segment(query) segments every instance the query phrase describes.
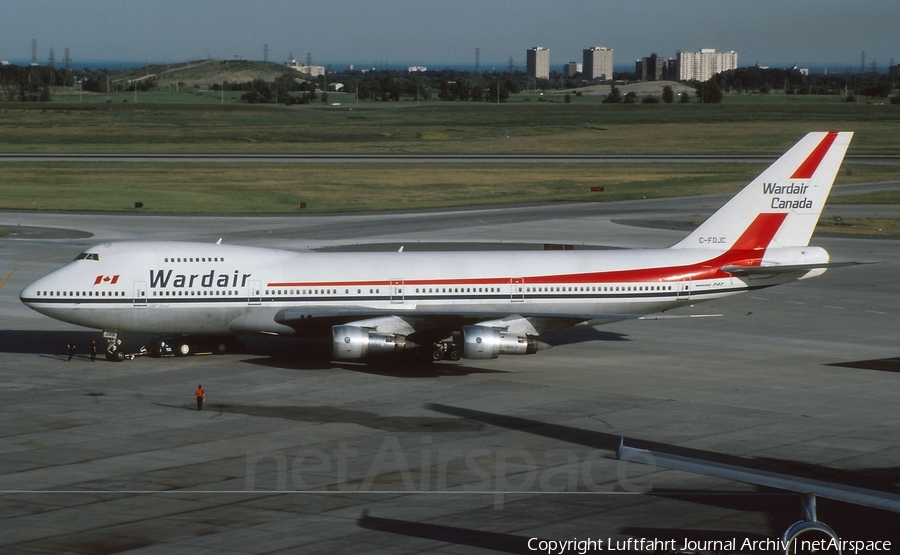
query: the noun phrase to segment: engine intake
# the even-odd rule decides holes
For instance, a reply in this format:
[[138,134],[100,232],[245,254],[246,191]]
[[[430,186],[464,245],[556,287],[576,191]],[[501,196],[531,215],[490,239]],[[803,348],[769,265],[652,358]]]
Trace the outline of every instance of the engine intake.
[[361,359],[371,355],[388,354],[404,349],[406,345],[406,339],[403,335],[375,333],[358,326],[342,325],[332,327],[333,338],[332,351],[334,359],[345,360],[352,360]]
[[512,354],[516,355],[533,354],[540,350],[542,344],[534,338],[525,335],[502,332],[486,326],[470,325],[462,327],[462,334],[463,358],[470,359],[493,359],[502,354]]

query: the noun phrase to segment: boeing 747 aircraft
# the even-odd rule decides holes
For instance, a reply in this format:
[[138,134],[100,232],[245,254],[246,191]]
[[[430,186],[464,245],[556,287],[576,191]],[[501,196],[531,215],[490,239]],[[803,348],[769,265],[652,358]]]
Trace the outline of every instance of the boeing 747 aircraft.
[[27,286],[19,297],[27,306],[52,318],[105,331],[108,359],[122,360],[118,333],[135,332],[187,338],[177,343],[180,355],[192,352],[190,337],[248,334],[331,337],[333,359],[352,360],[418,349],[432,359],[491,359],[503,354],[529,355],[547,346],[538,339],[541,334],[581,324],[596,325],[655,313],[689,304],[817,276],[833,265],[824,249],[808,245],[851,139],[852,132],[809,133],[686,238],[669,248],[613,251],[321,253],[304,253],[218,244],[158,242],[128,242],[99,245],[79,254],[74,261]]

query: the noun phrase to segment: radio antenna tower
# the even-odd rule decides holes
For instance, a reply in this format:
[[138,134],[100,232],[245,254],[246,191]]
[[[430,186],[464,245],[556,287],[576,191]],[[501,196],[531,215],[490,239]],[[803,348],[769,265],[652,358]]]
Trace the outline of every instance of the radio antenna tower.
[[51,46],[48,59],[50,72],[50,86],[55,86],[55,80],[54,78],[55,74],[54,70],[55,68],[55,54],[53,49]]
[[513,73],[514,67],[513,59],[512,54],[509,59],[508,66],[508,71],[511,75]]
[[865,51],[861,51],[861,57],[860,72],[861,74],[865,73],[865,63],[866,55]]
[[480,64],[480,48],[476,47],[475,52],[475,71],[476,75],[481,73]]
[[71,63],[72,61],[70,55],[70,51],[69,47],[65,47],[65,55],[64,60],[65,70],[68,72],[72,71],[71,70]]
[[265,44],[264,47],[264,63],[268,64],[268,55],[269,53],[268,44]]

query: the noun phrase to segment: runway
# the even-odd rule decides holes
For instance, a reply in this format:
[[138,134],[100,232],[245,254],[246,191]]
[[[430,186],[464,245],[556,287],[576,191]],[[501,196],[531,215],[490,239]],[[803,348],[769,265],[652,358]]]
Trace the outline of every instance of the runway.
[[[484,163],[543,164],[666,163],[772,163],[778,156],[754,155],[526,155],[495,154],[475,155],[444,155],[402,154],[379,155],[353,154],[88,154],[82,153],[60,154],[6,153],[0,155],[0,162],[18,162],[39,163],[50,162],[125,163],[284,163],[299,164],[395,163],[410,164],[452,163],[475,164]],[[883,155],[846,156],[846,163],[872,165],[900,165],[900,156]]]
[[[651,201],[338,216],[214,217],[0,213],[0,227],[13,233],[0,241],[0,514],[0,554],[15,553],[535,553],[540,541],[603,540],[605,546],[631,537],[673,542],[776,539],[800,515],[796,495],[739,483],[614,460],[619,439],[640,446],[900,494],[900,256],[900,240],[813,236],[813,244],[827,248],[834,260],[877,260],[876,264],[830,270],[823,277],[681,309],[678,313],[721,317],[625,322],[552,334],[545,339],[555,347],[535,355],[414,367],[333,363],[314,356],[308,343],[274,338],[249,338],[248,354],[90,363],[85,348],[99,333],[56,322],[27,309],[17,298],[24,285],[71,260],[86,246],[115,240],[192,240],[297,249],[451,248],[535,248],[542,243],[574,244],[577,248],[663,247],[682,238],[692,223],[717,209],[724,196]],[[900,541],[895,514],[819,499],[819,517],[845,539]],[[896,207],[827,207],[844,215],[876,209],[894,214]],[[192,410],[197,383],[208,392],[203,411]],[[80,352],[67,363],[66,344],[74,338]]]

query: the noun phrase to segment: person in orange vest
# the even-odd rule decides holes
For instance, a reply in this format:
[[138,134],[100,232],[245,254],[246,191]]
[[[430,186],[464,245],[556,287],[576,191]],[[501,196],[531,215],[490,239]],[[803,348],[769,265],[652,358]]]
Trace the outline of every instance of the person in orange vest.
[[205,398],[205,394],[203,388],[202,390],[202,385],[198,385],[198,387],[195,393],[196,394],[197,408],[198,411],[202,410],[202,405]]

